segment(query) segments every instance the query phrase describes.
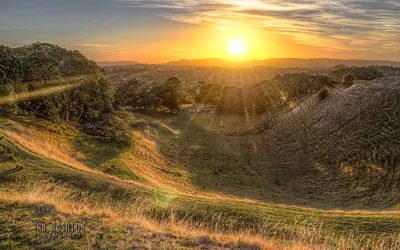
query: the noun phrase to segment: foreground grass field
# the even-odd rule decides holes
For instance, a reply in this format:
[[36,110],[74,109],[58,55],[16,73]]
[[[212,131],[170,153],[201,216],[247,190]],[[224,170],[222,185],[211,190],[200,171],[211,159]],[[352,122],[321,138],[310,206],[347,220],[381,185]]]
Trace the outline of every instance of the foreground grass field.
[[[26,117],[14,117],[2,118],[0,122],[2,152],[0,158],[2,172],[21,164],[23,169],[11,175],[2,177],[0,183],[0,202],[2,229],[0,233],[1,248],[20,249],[36,246],[51,249],[111,249],[141,248],[162,249],[191,248],[264,249],[393,249],[400,248],[400,213],[394,208],[377,211],[338,209],[324,201],[296,197],[273,178],[265,178],[266,174],[274,172],[259,173],[255,165],[267,161],[260,153],[259,144],[254,137],[231,136],[239,131],[246,131],[263,118],[252,118],[203,114],[183,114],[174,116],[159,114],[131,114],[133,128],[134,146],[124,149],[103,139],[85,135],[74,129],[58,126],[39,119]],[[50,239],[34,237],[35,223],[86,222],[86,234],[80,239],[62,238]]]

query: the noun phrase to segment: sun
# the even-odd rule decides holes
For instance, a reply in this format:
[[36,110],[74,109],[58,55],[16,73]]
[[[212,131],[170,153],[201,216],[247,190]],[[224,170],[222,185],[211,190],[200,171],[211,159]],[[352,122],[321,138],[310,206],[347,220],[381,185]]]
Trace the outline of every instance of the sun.
[[247,51],[247,48],[245,40],[241,38],[234,38],[236,39],[232,39],[228,44],[228,50],[229,54],[233,56],[238,57],[245,55]]

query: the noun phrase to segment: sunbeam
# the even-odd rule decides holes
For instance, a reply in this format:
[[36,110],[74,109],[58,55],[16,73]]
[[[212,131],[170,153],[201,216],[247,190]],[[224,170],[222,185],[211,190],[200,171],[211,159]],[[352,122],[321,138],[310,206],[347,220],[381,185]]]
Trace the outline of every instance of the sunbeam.
[[76,88],[80,87],[88,82],[90,76],[86,76],[73,77],[58,79],[56,80],[46,81],[46,85],[50,85],[57,84],[57,86],[54,86],[36,90],[29,92],[25,92],[12,94],[7,96],[0,96],[0,105],[10,105],[17,102],[22,101],[27,101],[56,94]]

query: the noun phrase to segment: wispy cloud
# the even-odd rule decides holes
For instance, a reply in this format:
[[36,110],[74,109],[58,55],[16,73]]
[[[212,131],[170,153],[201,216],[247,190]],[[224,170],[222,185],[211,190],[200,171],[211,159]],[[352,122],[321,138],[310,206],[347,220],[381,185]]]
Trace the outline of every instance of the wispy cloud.
[[353,50],[366,51],[370,50],[386,52],[391,51],[400,52],[400,0],[339,0],[335,1],[319,0],[288,0],[284,1],[276,0],[234,0],[230,1],[194,0],[175,1],[171,0],[114,0],[120,3],[135,7],[164,9],[162,16],[175,21],[193,24],[204,24],[220,26],[228,26],[247,25],[252,28],[264,29],[267,33],[291,37],[295,42],[308,45],[321,46],[335,50]]
[[102,44],[88,43],[75,43],[77,44],[72,44],[75,45],[85,47],[112,47],[113,45],[106,44]]

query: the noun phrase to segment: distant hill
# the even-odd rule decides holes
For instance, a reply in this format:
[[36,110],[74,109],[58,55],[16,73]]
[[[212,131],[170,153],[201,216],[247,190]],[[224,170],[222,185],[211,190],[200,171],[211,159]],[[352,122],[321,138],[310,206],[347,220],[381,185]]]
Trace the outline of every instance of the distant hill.
[[133,65],[140,64],[139,62],[135,61],[114,61],[116,62],[108,61],[101,61],[103,62],[98,62],[96,63],[100,66],[112,66],[116,65],[123,66]]
[[165,65],[174,66],[210,66],[214,67],[223,66],[228,66],[233,65],[238,63],[235,63],[229,61],[229,60],[218,58],[210,58],[208,59],[190,59],[188,60],[184,59],[177,61],[173,61],[165,63]]
[[166,65],[173,66],[212,66],[216,67],[231,66],[266,66],[282,68],[326,68],[333,67],[337,65],[358,66],[383,65],[389,66],[400,67],[400,62],[390,61],[384,61],[349,59],[350,60],[342,59],[335,59],[321,58],[309,59],[287,58],[278,58],[262,60],[253,60],[238,62],[233,62],[225,59],[213,58],[208,59],[200,59],[184,60],[174,61],[166,63]]

